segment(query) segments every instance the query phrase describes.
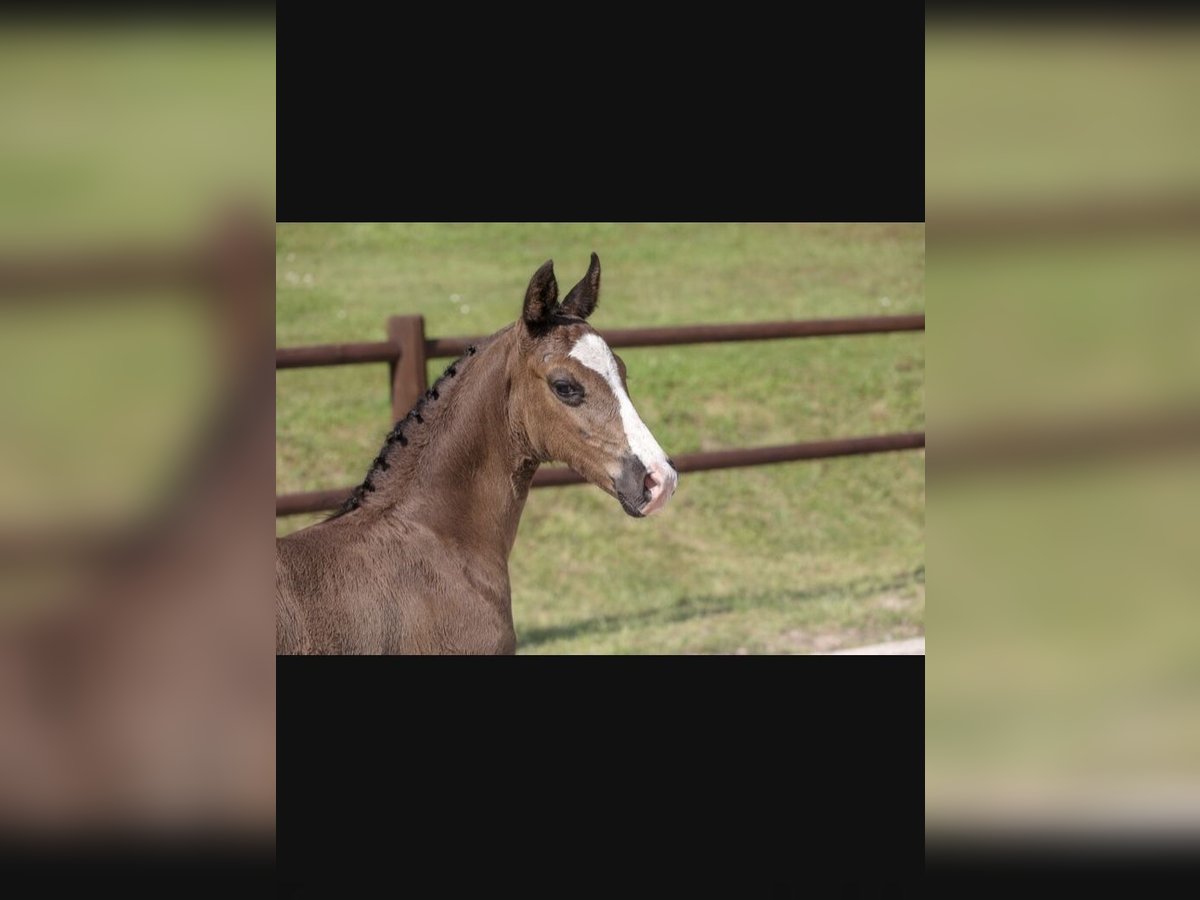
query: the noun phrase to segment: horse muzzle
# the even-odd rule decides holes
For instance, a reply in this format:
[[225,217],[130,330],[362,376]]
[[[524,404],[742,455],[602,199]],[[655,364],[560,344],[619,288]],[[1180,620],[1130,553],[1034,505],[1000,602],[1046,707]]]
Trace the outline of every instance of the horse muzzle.
[[678,474],[671,460],[666,457],[654,462],[648,467],[636,456],[627,454],[622,457],[620,474],[614,481],[614,491],[622,507],[627,514],[634,517],[651,516],[661,511],[667,504],[677,488]]

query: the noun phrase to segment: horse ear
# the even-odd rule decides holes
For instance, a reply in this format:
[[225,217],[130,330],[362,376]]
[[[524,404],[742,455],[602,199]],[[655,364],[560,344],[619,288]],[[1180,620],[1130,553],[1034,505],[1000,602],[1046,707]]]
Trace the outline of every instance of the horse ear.
[[562,304],[562,310],[565,314],[587,319],[597,306],[601,272],[599,260],[597,254],[593,252],[588,270],[583,279],[571,289]]
[[522,318],[528,325],[537,325],[546,322],[553,312],[558,296],[558,288],[553,269],[553,260],[547,260],[532,276],[525,297]]

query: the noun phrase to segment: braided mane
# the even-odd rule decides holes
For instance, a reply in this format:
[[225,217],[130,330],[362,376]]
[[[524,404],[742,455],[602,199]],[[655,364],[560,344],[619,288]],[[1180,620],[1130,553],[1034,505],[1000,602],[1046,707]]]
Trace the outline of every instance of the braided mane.
[[455,377],[459,367],[469,357],[474,356],[478,348],[474,345],[470,345],[462,356],[450,364],[429,390],[420,398],[414,406],[387,434],[383,447],[373,461],[364,480],[351,494],[343,504],[324,521],[329,521],[351,512],[359,508],[367,494],[376,490],[374,479],[377,473],[388,470],[390,465],[385,457],[396,443],[405,448],[410,442],[404,430],[413,423],[424,424],[423,412],[428,404],[439,399],[439,387],[449,378]]

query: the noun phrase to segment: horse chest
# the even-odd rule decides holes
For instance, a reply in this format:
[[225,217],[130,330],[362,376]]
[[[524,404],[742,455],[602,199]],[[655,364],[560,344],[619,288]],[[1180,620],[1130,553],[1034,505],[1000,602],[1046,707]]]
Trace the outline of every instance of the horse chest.
[[452,566],[435,566],[426,558],[406,568],[406,577],[398,579],[393,585],[386,602],[393,621],[385,627],[385,652],[396,652],[482,654],[511,653],[515,651],[515,632],[512,621],[507,566],[463,560]]

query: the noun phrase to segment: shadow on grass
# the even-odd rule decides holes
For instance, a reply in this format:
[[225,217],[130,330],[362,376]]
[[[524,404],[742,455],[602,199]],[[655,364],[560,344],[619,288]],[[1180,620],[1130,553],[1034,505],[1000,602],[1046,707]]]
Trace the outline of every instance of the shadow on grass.
[[659,625],[672,624],[740,609],[775,608],[822,600],[859,600],[924,582],[926,569],[923,564],[912,571],[899,574],[888,580],[866,577],[843,583],[821,585],[802,590],[776,591],[759,594],[681,596],[672,606],[648,610],[633,614],[594,617],[566,624],[520,629],[517,636],[519,646],[528,647],[551,641],[610,633],[636,625]]

